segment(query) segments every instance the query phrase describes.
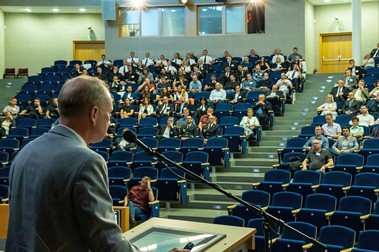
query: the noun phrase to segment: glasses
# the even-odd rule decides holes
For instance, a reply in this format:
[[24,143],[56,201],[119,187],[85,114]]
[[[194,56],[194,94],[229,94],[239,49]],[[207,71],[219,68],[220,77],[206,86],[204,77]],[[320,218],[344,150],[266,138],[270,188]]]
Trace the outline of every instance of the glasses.
[[316,145],[321,143],[313,143],[313,145]]

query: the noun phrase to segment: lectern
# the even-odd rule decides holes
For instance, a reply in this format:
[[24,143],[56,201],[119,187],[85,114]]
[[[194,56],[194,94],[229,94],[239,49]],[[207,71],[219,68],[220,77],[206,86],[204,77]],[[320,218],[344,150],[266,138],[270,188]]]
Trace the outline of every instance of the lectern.
[[191,251],[197,252],[201,251],[212,252],[216,251],[219,252],[223,251],[228,252],[240,251],[245,252],[255,247],[254,241],[254,237],[256,230],[252,228],[238,227],[205,223],[159,218],[152,218],[147,221],[132,229],[123,234],[139,249],[143,251],[168,251],[172,248],[183,248],[187,243],[191,242],[196,245]]

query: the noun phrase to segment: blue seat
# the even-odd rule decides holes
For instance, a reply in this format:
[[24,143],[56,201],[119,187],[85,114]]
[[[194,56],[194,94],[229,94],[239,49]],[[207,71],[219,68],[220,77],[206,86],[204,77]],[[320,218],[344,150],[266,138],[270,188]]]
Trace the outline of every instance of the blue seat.
[[[168,150],[170,151],[165,151],[161,153],[164,156],[172,161],[177,164],[182,164],[184,155],[183,154],[182,152],[174,150]],[[166,167],[166,165],[161,162],[158,162],[156,165],[157,168],[161,169]]]
[[226,168],[230,168],[230,152],[228,146],[228,140],[224,138],[209,138],[206,145],[203,150],[209,154],[209,162],[211,166],[222,166]]
[[51,128],[52,125],[55,121],[55,119],[51,118],[41,118],[37,120],[37,126],[40,127]]
[[0,139],[0,151],[5,151],[9,153],[10,155],[14,152],[19,150],[20,146],[20,141],[18,139],[10,138],[6,138],[4,139]]
[[301,131],[299,135],[299,137],[305,138],[309,138],[315,135],[315,126],[303,126],[301,129]]
[[[319,236],[319,241],[325,245],[328,252],[339,252],[342,250],[352,248],[355,242],[355,238],[356,234],[354,230],[343,226],[335,225],[325,226],[321,228]],[[313,252],[324,252],[325,250],[318,247],[314,245],[311,250]]]
[[377,138],[372,138],[368,139],[365,139],[362,143],[362,148],[361,148],[359,153],[363,155],[366,158],[368,158],[369,155],[375,154],[379,154],[379,139]]
[[350,127],[349,123],[351,120],[353,116],[352,115],[348,115],[342,114],[336,117],[335,122],[336,123],[340,124],[341,128],[346,127],[344,126]]
[[291,178],[291,174],[290,172],[286,170],[277,169],[273,169],[266,172],[265,172],[264,176],[263,181],[257,183],[253,183],[254,188],[268,192],[272,195],[277,192],[284,191],[284,187],[288,186],[289,183]]
[[243,219],[237,216],[234,216],[226,215],[224,216],[219,216],[215,217],[213,223],[216,224],[224,225],[235,226],[244,227],[245,222],[244,221]]
[[17,139],[21,141],[24,139],[29,137],[29,130],[20,126],[21,127],[11,128],[10,127],[9,134],[8,133],[7,138],[12,139],[12,138]]
[[143,151],[138,151],[140,152],[136,152],[135,155],[133,162],[130,166],[133,170],[138,167],[147,166],[152,166],[156,165],[157,162],[156,159],[145,152]]
[[232,116],[238,117],[238,118],[240,122],[243,117],[243,116],[247,116],[247,109],[250,108],[251,108],[251,104],[247,102],[240,102],[235,104],[232,114]]
[[259,96],[260,94],[264,94],[265,92],[266,91],[259,90],[255,90],[250,92],[249,92],[246,97],[246,101],[251,104],[253,104],[258,101]]
[[133,177],[129,180],[128,184],[128,188],[130,188],[136,185],[139,185],[141,180],[144,178],[142,177],[148,176],[151,180],[151,185],[154,186],[155,186],[156,180],[157,182],[159,172],[157,168],[149,166],[141,166],[143,167],[138,167],[133,170]]
[[[279,239],[277,239],[273,245],[274,251],[284,251],[299,252],[303,252],[307,246],[310,242],[302,236],[288,228],[286,228],[285,226]],[[316,238],[317,231],[317,227],[311,224],[304,222],[298,221],[296,222],[292,222],[286,223],[290,226],[298,230],[309,237]]]
[[42,127],[38,127],[36,128],[32,128],[30,131],[29,137],[32,138],[36,138],[49,131],[49,128]]
[[173,137],[171,138],[164,138],[160,139],[158,146],[158,151],[161,152],[172,150],[180,150],[181,146],[181,140],[178,138]]
[[[210,172],[209,161],[209,157],[208,153],[201,151],[192,151],[187,153],[186,152],[184,160],[182,163],[183,167],[187,168],[188,169],[194,173],[202,177],[207,180],[210,180]],[[197,181],[195,177],[194,179],[191,175],[187,174],[186,173],[186,178],[189,179]]]
[[299,170],[294,173],[293,182],[292,180],[289,184],[287,188],[286,186],[287,191],[290,191],[299,193],[305,197],[309,194],[315,193],[316,190],[320,183],[321,178],[321,174],[319,172],[311,170]]
[[372,208],[372,201],[364,197],[358,196],[347,196],[341,198],[337,209],[331,217],[330,225],[340,225],[348,227],[354,230],[358,237],[359,231],[363,230],[364,224],[364,220],[368,218]]
[[24,85],[20,88],[22,89],[18,92],[18,94],[22,94],[33,95],[37,93],[38,89],[38,85],[36,84],[26,84],[28,85]]
[[147,127],[139,127],[138,132],[138,137],[141,138],[150,137],[148,138],[156,137],[158,130],[157,128],[149,126],[145,126]]
[[106,151],[98,150],[94,150],[95,152],[103,157],[106,162],[108,162],[109,157],[109,153]]
[[326,123],[325,115],[316,115],[318,116],[314,116],[312,122],[312,124],[310,125],[315,126],[322,125]]
[[113,204],[113,206],[123,206],[124,204],[124,199],[127,195],[128,193],[128,189],[126,186],[118,185],[110,185],[109,187],[109,191],[112,198]]
[[16,121],[16,123],[17,127],[22,128],[26,128],[30,130],[32,127],[36,127],[37,123],[37,120],[36,119],[23,117],[24,118],[18,118]]
[[349,190],[348,189],[347,195],[356,195],[365,197],[369,199],[374,203],[378,200],[379,184],[379,173],[366,172],[364,173],[360,173],[355,176],[355,179],[353,185],[352,184]]
[[[147,146],[154,150],[156,150],[158,147],[158,140],[156,138],[152,137],[144,137],[139,140]],[[137,146],[136,151],[136,152],[143,151],[143,149],[139,146]]]
[[129,166],[132,164],[134,156],[133,152],[129,151],[113,151],[108,161],[108,167],[119,166]]
[[320,231],[320,228],[329,224],[329,218],[336,209],[337,205],[337,201],[336,197],[327,194],[323,194],[319,193],[320,194],[311,194],[307,196],[304,207],[300,209],[300,211],[297,215],[297,220],[306,222],[315,225]]
[[138,126],[138,122],[136,118],[132,117],[127,117],[129,118],[121,118],[118,120],[120,124],[119,127],[126,127],[131,128],[136,127]]
[[54,62],[54,66],[59,65],[65,65],[66,66],[68,62],[65,60],[55,60]]
[[179,169],[174,167],[169,168],[163,168],[159,177],[156,183],[156,187],[158,188],[161,193],[160,201],[169,202],[176,202],[182,204],[187,204],[187,182],[184,178],[185,175],[183,171]]
[[9,178],[10,166],[3,166],[5,167],[0,167],[0,185],[9,185]]
[[103,138],[102,142],[90,144],[90,148],[96,151],[105,151],[109,152],[111,150],[112,146],[112,139],[108,138]]
[[223,127],[225,129],[227,127],[234,126],[238,126],[240,121],[238,117],[234,116],[223,116],[219,118],[219,124],[218,122],[219,127]]
[[2,165],[3,166],[8,165],[9,161],[9,153],[5,151],[0,151],[0,162]]
[[350,188],[352,181],[352,175],[349,173],[341,171],[332,171],[325,173],[324,180],[319,186],[317,189],[317,193],[322,193],[331,195],[335,196],[338,201],[343,197],[346,196],[346,191]]
[[352,249],[352,252],[370,252],[379,251],[379,242],[378,244],[379,236],[379,230],[364,230],[366,231],[362,231],[359,235],[359,238],[358,243],[356,247]]
[[[256,229],[255,240],[255,248],[254,252],[265,252],[265,239],[263,227],[264,222],[263,224],[264,219],[262,218],[257,218],[253,219],[250,219],[247,224],[246,226],[251,228],[255,228]],[[279,236],[279,228],[276,224],[272,223],[270,225],[271,229],[270,230],[270,243],[271,241]]]
[[[374,210],[367,220],[366,221],[365,229],[367,230],[371,229],[375,229],[377,230],[379,226],[379,200],[375,202],[374,209]],[[1,168],[0,170],[1,172]]]
[[213,115],[217,117],[218,120],[221,120],[222,117],[228,116],[232,113],[233,109],[233,107],[231,103],[218,103],[214,111]]
[[140,120],[139,127],[157,127],[158,125],[158,119],[153,117],[148,117],[144,118],[141,118]]
[[275,193],[272,197],[272,202],[269,207],[268,206],[267,212],[275,216],[276,217],[281,219],[286,222],[293,221],[295,221],[295,214],[300,211],[303,201],[303,197],[301,194],[293,192],[283,191],[285,192],[279,192]]
[[42,84],[44,79],[43,76],[29,76],[27,81],[26,84],[27,85],[33,84],[36,85],[40,85]]
[[185,153],[196,150],[203,150],[204,148],[204,139],[202,138],[189,138],[182,141],[182,145],[180,150],[183,154],[187,154]]
[[247,144],[246,137],[244,133],[244,128],[239,126],[233,126],[225,128],[223,135],[223,137],[227,139],[228,143],[229,151],[233,153],[239,153],[246,154],[247,152]]
[[6,203],[8,200],[8,195],[9,187],[6,185],[0,184],[0,202],[2,203]]
[[[53,85],[54,87],[50,90],[55,90],[55,84],[56,86],[60,80],[60,77],[56,75],[48,75],[44,77],[43,85],[40,85],[40,88],[47,85]],[[42,90],[44,90],[43,88]],[[40,89],[39,90],[40,92]]]
[[364,156],[356,153],[347,153],[349,154],[345,154],[337,156],[335,164],[333,170],[340,171],[344,171],[349,173],[352,175],[352,179],[354,179],[354,178],[357,173],[357,169],[361,169],[363,167],[364,163]]
[[[259,190],[247,190],[249,191],[244,191],[241,198],[245,201],[254,205],[258,206],[264,210],[266,210],[269,205],[270,201],[270,194],[267,192]],[[229,215],[237,216],[243,218],[246,224],[251,219],[258,218],[262,217],[255,211],[250,209],[242,204],[236,204],[227,207]]]
[[108,175],[109,185],[117,185],[126,186],[131,177],[131,170],[129,167],[123,166],[114,166],[108,168]]
[[300,162],[301,162],[306,158],[306,154],[303,152],[288,152],[284,154],[282,158],[282,162],[279,164],[275,164],[274,163],[273,168],[280,169],[289,170],[290,168],[290,161],[292,157],[296,157],[300,158]]
[[295,138],[291,138],[287,140],[285,148],[279,148],[278,150],[278,154],[279,164],[283,158],[283,156],[285,153],[292,152],[303,152],[303,146],[306,144],[307,140],[306,138],[296,137]]

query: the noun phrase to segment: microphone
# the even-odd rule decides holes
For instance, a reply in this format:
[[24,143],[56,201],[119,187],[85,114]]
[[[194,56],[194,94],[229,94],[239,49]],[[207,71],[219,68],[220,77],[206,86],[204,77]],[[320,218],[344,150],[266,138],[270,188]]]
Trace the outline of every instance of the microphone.
[[123,134],[122,138],[128,142],[131,143],[135,143],[142,149],[149,154],[153,154],[153,150],[138,139],[136,133],[130,130],[127,130],[123,132]]

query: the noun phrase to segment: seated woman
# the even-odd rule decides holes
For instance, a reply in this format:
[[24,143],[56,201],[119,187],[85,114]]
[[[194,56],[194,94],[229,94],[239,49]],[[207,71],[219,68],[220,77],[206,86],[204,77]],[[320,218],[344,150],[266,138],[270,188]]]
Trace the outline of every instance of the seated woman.
[[378,92],[379,94],[379,79],[377,80],[376,81],[374,85],[374,87],[369,94],[369,98],[375,98],[377,94]]
[[326,97],[326,99],[325,103],[324,103],[317,108],[317,112],[321,113],[320,114],[320,115],[324,115],[331,114],[333,117],[334,120],[336,118],[338,114],[337,111],[337,105],[335,101],[334,103],[334,99],[332,94],[328,94]]
[[7,111],[5,115],[5,118],[1,124],[0,135],[0,137],[4,137],[9,134],[9,131],[11,127],[15,127],[16,126],[16,122],[13,117],[11,113],[11,112]]
[[142,101],[142,102],[139,109],[138,116],[138,123],[139,123],[141,118],[144,118],[151,115],[154,111],[154,109],[152,105],[150,104],[150,100],[146,98]]
[[258,119],[254,116],[253,115],[253,110],[252,108],[248,108],[247,111],[247,116],[244,116],[241,121],[240,124],[244,129],[244,132],[247,138],[250,139],[254,139],[256,135],[257,134],[253,131],[257,128],[255,127],[260,125],[260,124]]

